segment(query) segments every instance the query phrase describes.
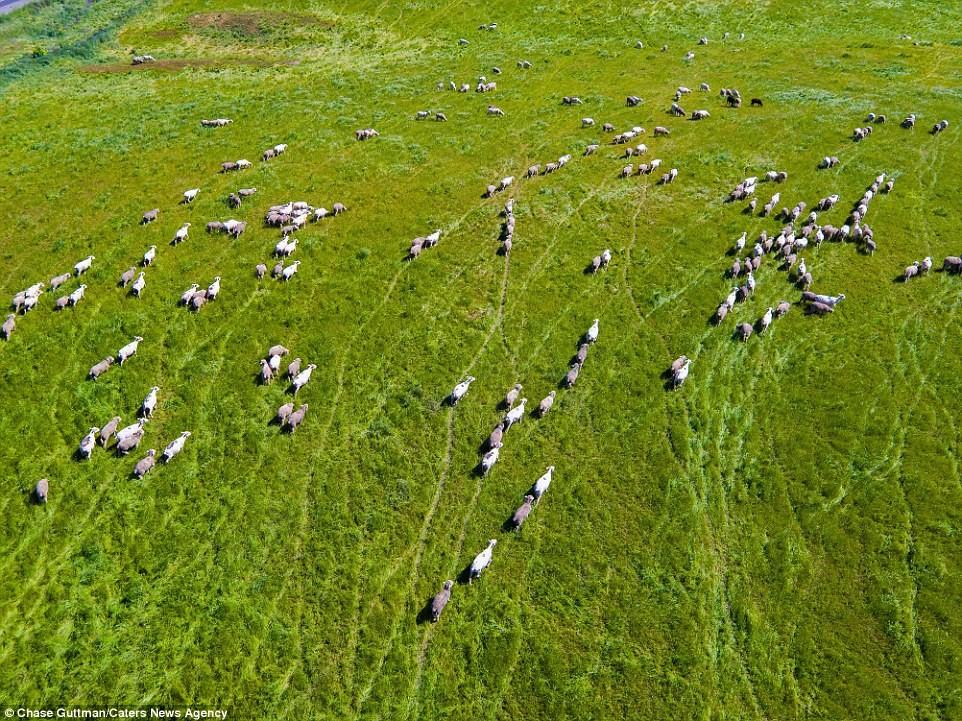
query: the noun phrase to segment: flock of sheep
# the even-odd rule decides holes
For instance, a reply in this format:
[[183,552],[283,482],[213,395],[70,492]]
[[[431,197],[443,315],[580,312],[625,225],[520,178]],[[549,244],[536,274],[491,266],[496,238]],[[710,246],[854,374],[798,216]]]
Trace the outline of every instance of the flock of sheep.
[[[789,179],[786,171],[770,170],[761,178],[754,175],[738,183],[728,196],[728,202],[749,201],[743,212],[784,222],[776,236],[763,231],[751,245],[745,232],[735,242],[728,277],[740,280],[718,306],[711,320],[720,325],[737,305],[754,295],[759,268],[766,257],[787,274],[811,314],[831,314],[846,296],[812,293],[813,276],[802,253],[825,242],[855,242],[869,255],[877,248],[871,228],[864,221],[873,199],[892,190],[894,182],[879,174],[853,206],[841,228],[819,223],[818,213],[830,210],[840,201],[835,192],[817,201],[808,215],[803,200],[776,213],[782,194],[775,191],[759,212],[755,195],[764,183],[782,184]],[[270,275],[288,281],[296,274],[300,261],[284,264],[299,246],[294,233],[329,216],[336,216],[348,209],[341,203],[334,203],[330,210],[297,200],[271,206],[264,215],[264,225],[280,229],[281,237],[272,250],[278,260]],[[77,458],[88,460],[98,446],[106,448],[112,439],[117,455],[125,455],[139,447],[158,402],[159,386],[151,388],[136,411],[137,421],[121,428],[122,416],[116,415],[101,427],[91,427],[78,444]],[[505,414],[488,436],[476,470],[485,477],[499,460],[507,432],[525,418],[527,398],[519,398],[524,387],[519,382],[504,395]],[[293,397],[309,383],[315,364],[303,366],[300,358],[293,359],[281,374],[281,359],[290,353],[286,347],[275,344],[259,362],[259,381],[266,386],[282,375],[290,381]],[[137,299],[146,289],[146,272],[157,259],[157,245],[150,245],[137,264],[122,273],[119,285]],[[552,483],[553,464],[532,485],[506,525],[518,530]],[[16,313],[23,315],[37,307],[46,284],[38,282],[13,296],[13,311],[2,325],[2,334],[8,341],[16,328]],[[638,125],[621,131],[606,121],[601,130],[613,134],[609,145],[629,147],[615,159],[641,157],[649,152],[648,144],[630,144],[647,132]],[[790,311],[791,302],[784,300],[767,309],[755,323],[738,323],[733,334],[743,341],[766,332],[773,322]],[[560,386],[572,389],[599,333],[599,319],[595,319],[584,335]],[[203,289],[195,282],[179,296],[179,304],[195,312],[217,298],[222,287],[219,274]],[[88,376],[92,381],[135,355],[143,338],[138,336],[91,367]],[[292,400],[276,410],[275,423],[292,433],[304,422],[310,405],[296,406]],[[665,114],[702,122],[712,117],[708,108],[688,113],[678,103],[693,91],[679,85]],[[514,199],[510,197],[504,206],[500,253],[509,256],[515,231]],[[491,563],[497,539],[491,539],[464,571],[468,583],[479,577]],[[682,354],[666,370],[671,388],[680,388],[688,379],[693,360]],[[82,276],[91,268],[96,256],[90,255],[76,263],[73,272],[55,276],[48,284],[53,291]],[[441,228],[412,240],[406,257],[412,261],[441,241]],[[573,160],[567,153],[555,161],[529,166],[522,177],[526,180],[552,174]],[[449,579],[427,605],[432,621],[437,621],[448,602],[454,582]],[[233,220],[207,222],[207,233],[226,233],[238,239],[247,228],[245,221]],[[80,282],[71,292],[54,300],[54,309],[75,307],[85,296],[87,285]],[[619,176],[650,175],[663,164],[659,157],[648,162],[623,166]],[[192,432],[184,431],[165,446],[160,459],[169,463],[182,451]],[[853,134],[855,142],[867,138],[886,118],[873,113]],[[157,452],[152,447],[136,464],[132,474],[140,479],[154,467]],[[934,263],[927,257],[903,269],[904,281],[930,271]],[[459,404],[476,378],[469,376],[455,386],[447,398],[452,406]],[[484,189],[485,198],[512,190],[516,176],[510,175]],[[257,188],[241,188],[227,197],[228,207],[236,209],[257,192]],[[558,391],[552,390],[541,400],[532,416],[542,418],[552,410]],[[610,248],[592,259],[586,271],[596,274],[613,260]],[[718,95],[730,108],[742,107],[741,92],[724,87]],[[241,172],[252,167],[251,161],[241,159],[222,163],[219,173]],[[277,144],[261,152],[262,162],[268,162],[286,153],[288,144]],[[32,491],[37,502],[48,501],[50,480],[40,479]],[[172,236],[172,247],[188,240],[191,224],[184,221]],[[497,90],[497,84],[480,75],[474,91],[485,95]],[[444,112],[425,110],[416,113],[415,120],[447,121]],[[962,257],[945,258],[944,271],[962,273]],[[219,128],[232,124],[229,118],[201,119],[202,127]],[[375,128],[356,129],[357,142],[380,137]],[[202,190],[196,187],[183,192],[181,204],[191,204]],[[663,125],[653,126],[652,138],[669,138],[672,130]],[[679,176],[678,168],[672,168],[657,181],[667,186]],[[160,208],[143,213],[142,226],[158,221]],[[471,86],[450,81],[437,86],[467,93]],[[586,145],[582,157],[596,155],[603,144],[596,142]],[[826,155],[819,164],[820,168],[835,167],[840,159]],[[578,96],[564,96],[561,101],[566,106],[584,105]],[[637,107],[644,101],[635,94],[625,99],[626,107]],[[948,127],[947,119],[933,125],[931,133],[936,136]],[[917,117],[911,114],[901,122],[901,128],[913,129]],[[487,115],[504,117],[502,109],[488,103]],[[581,129],[596,128],[593,117],[582,117]],[[255,266],[256,278],[267,276],[267,264]],[[137,56],[133,62],[153,62],[152,56]],[[525,60],[516,63],[522,71],[533,66]],[[761,98],[752,98],[751,107],[763,106]],[[700,92],[711,92],[708,83],[701,83]],[[496,23],[481,26],[486,31],[496,30]],[[693,50],[685,55],[687,62],[695,59]]]

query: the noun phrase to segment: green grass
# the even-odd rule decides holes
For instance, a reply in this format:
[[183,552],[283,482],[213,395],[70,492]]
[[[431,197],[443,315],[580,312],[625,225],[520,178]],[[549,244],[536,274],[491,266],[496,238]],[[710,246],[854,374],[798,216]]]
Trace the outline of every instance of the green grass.
[[[221,705],[237,719],[962,719],[962,477],[959,470],[961,281],[938,272],[904,285],[892,278],[915,258],[957,255],[962,3],[651,3],[621,8],[605,3],[276,2],[171,0],[167,2],[45,2],[0,19],[0,100],[3,104],[0,282],[6,297],[95,253],[85,302],[56,314],[50,292],[0,348],[0,705]],[[770,303],[799,296],[771,263],[761,267],[757,294],[718,329],[706,321],[728,289],[726,251],[736,236],[779,227],[721,201],[737,181],[783,168],[782,206],[838,192],[843,201],[820,219],[836,224],[880,171],[898,178],[893,194],[873,200],[869,219],[880,248],[871,258],[842,243],[805,253],[818,292],[844,292],[848,299],[830,318],[806,318],[797,306],[764,337],[733,343],[733,323],[756,320]],[[193,430],[183,455],[137,482],[129,477],[134,462],[99,451],[85,464],[70,458],[85,430],[120,413],[127,423],[153,384],[162,399],[141,451]],[[596,316],[602,331],[574,390],[561,390],[551,415],[509,431],[499,464],[484,481],[470,474],[504,392],[518,380],[534,405],[562,379],[578,338]],[[672,137],[645,140],[680,176],[672,186],[618,178],[617,150],[579,157],[603,133],[579,128],[584,115],[619,126],[668,124]],[[300,273],[287,285],[253,278],[278,236],[258,223],[267,206],[294,198],[351,211],[300,233]],[[319,366],[302,396],[312,409],[294,437],[267,424],[284,399],[283,384],[256,385],[257,359],[275,342]],[[436,627],[415,623],[423,603],[491,539],[500,538],[491,569],[472,587],[459,585]],[[517,228],[510,263],[495,254],[503,199],[481,199],[484,185],[513,173]],[[500,527],[547,464],[557,465],[553,487],[516,537]],[[151,243],[160,249],[143,300],[130,299],[114,283]],[[190,282],[206,283],[223,276],[222,297],[194,316],[173,305]],[[712,118],[693,124],[664,115],[675,86],[713,85],[681,104],[711,109]],[[90,383],[86,369],[137,334],[146,337],[136,358]],[[505,69],[492,96],[435,91],[438,81],[471,82],[495,64]],[[219,162],[258,154],[279,141],[291,145],[286,155],[238,174],[218,175]],[[696,359],[684,389],[668,394],[659,373],[681,352]],[[203,233],[204,222],[234,216],[251,223],[237,242]],[[766,99],[764,108],[724,109],[716,90],[727,85]],[[411,237],[443,227],[443,241],[411,264],[402,261]],[[524,182],[523,169],[570,152],[576,156],[562,172]],[[886,112],[890,122],[858,145],[849,136],[868,111]],[[456,410],[440,401],[467,372],[479,378]],[[583,266],[606,246],[615,252],[609,272],[586,277]],[[52,482],[48,506],[30,506],[27,493],[40,476]],[[260,189],[236,212],[223,201],[231,189]],[[159,66],[129,70],[131,52],[155,54]],[[446,111],[448,124],[412,120],[424,108]],[[175,249],[166,243],[185,219],[193,236]],[[232,116],[229,128],[201,129],[200,117]],[[235,13],[224,26],[198,21],[197,13]],[[357,127],[377,127],[382,137],[356,144]],[[203,188],[191,207],[176,205],[183,189]],[[943,116],[953,124],[934,139],[925,130]],[[897,127],[909,111],[921,118],[913,133]],[[161,219],[140,228],[140,213],[156,206]],[[839,155],[838,169],[815,170],[822,156]],[[562,108],[559,97],[575,93],[586,105]],[[501,120],[483,114],[490,101],[506,110]],[[628,93],[646,99],[639,109],[623,107]]]

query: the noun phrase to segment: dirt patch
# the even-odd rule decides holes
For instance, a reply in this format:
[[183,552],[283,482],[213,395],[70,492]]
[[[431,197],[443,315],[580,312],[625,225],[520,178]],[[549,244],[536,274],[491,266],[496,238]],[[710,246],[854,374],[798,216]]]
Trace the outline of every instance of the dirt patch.
[[329,28],[333,26],[333,22],[320,19],[308,13],[288,13],[273,11],[239,13],[229,12],[196,13],[188,17],[188,24],[191,28],[199,30],[218,30],[241,36],[252,37],[268,34],[276,30],[294,26],[301,27],[308,26],[312,27]]
[[257,68],[264,68],[284,64],[289,64],[251,58],[241,58],[222,60],[197,58],[193,59],[179,59],[159,60],[155,62],[136,65],[120,63],[100,64],[85,65],[78,68],[79,72],[96,74],[156,71],[177,71],[187,68],[215,68],[237,66],[247,66]]

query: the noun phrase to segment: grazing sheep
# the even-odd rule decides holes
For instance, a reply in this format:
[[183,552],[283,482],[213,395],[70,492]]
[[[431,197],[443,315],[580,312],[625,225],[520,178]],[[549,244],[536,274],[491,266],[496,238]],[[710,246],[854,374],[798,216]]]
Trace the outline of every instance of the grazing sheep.
[[585,334],[585,339],[588,343],[592,343],[596,342],[599,334],[599,319],[596,318]]
[[16,327],[15,314],[10,313],[6,318],[3,324],[0,328],[0,333],[2,333],[5,340],[9,340],[13,333]]
[[238,222],[228,229],[228,233],[235,238],[237,238],[245,232],[247,226],[247,222]]
[[769,306],[765,313],[762,317],[759,322],[759,332],[760,334],[765,332],[771,324],[774,317],[774,308]]
[[141,271],[131,286],[131,294],[140,299],[143,289],[144,291],[146,284],[144,272]]
[[926,274],[932,269],[933,263],[931,257],[927,256],[922,260],[920,267],[920,271],[922,274]]
[[739,339],[744,342],[747,341],[753,332],[753,328],[751,324],[747,323],[742,323],[737,326],[736,330],[736,334]]
[[297,260],[290,265],[284,268],[281,274],[284,281],[289,281],[297,271],[299,265],[301,261]]
[[[560,165],[555,162],[550,162],[545,165],[543,174],[546,175],[551,173],[559,169]],[[494,186],[488,186],[490,192],[493,192],[495,190]]]
[[486,442],[486,448],[489,450],[502,447],[503,443],[503,436],[505,428],[504,423],[499,423],[492,431]]
[[166,446],[162,454],[162,460],[164,463],[168,463],[183,450],[186,440],[192,435],[190,431],[183,431],[178,438],[175,439]]
[[33,493],[36,503],[43,504],[47,502],[49,493],[49,481],[45,478],[41,478],[36,484],[34,488]]
[[548,489],[552,481],[552,477],[555,466],[553,465],[547,467],[546,472],[536,480],[528,494],[533,495],[536,505],[540,500],[540,499]]
[[186,222],[177,230],[171,244],[176,245],[182,242],[188,238],[190,223]]
[[137,267],[132,266],[122,274],[119,281],[119,285],[123,288],[126,288],[133,280],[137,273]]
[[139,433],[142,433],[147,420],[142,418],[135,423],[123,428],[116,433],[116,439],[118,443]]
[[440,122],[446,122],[447,118],[445,113],[439,111],[435,115],[435,121]]
[[157,394],[160,388],[154,385],[149,391],[147,395],[142,402],[140,412],[141,417],[146,418],[151,418],[156,407],[157,403]]
[[590,346],[587,342],[583,342],[585,343],[580,344],[575,358],[578,365],[583,365],[587,357]]
[[503,178],[499,183],[498,187],[498,191],[500,192],[505,190],[512,185],[514,180],[514,176],[508,176]]
[[589,266],[589,271],[592,273],[597,273],[597,272],[601,266],[602,261],[601,256],[595,256],[592,260]]
[[670,131],[668,128],[661,126],[654,126],[653,133],[655,137],[664,136],[670,136]]
[[592,117],[583,117],[582,120],[582,128],[594,126],[595,122]]
[[486,452],[482,458],[480,463],[480,467],[482,476],[486,476],[497,462],[500,454],[499,448],[495,447]]
[[142,263],[144,267],[148,267],[152,264],[156,257],[156,245],[151,245],[148,250],[144,254],[142,259]]
[[691,115],[690,119],[694,121],[701,120],[710,117],[710,114],[708,110],[695,110]]
[[206,224],[206,232],[208,233],[221,232],[227,229],[224,223],[219,221],[211,221]]
[[88,377],[93,380],[98,379],[100,375],[106,372],[112,364],[114,360],[113,355],[104,359],[91,367],[88,373]]
[[580,371],[581,365],[576,362],[570,366],[570,368],[566,375],[564,382],[564,386],[567,388],[572,388],[577,381]]
[[293,379],[292,383],[294,396],[296,396],[300,389],[307,385],[310,380],[313,371],[317,366],[312,363],[307,366],[304,370],[299,372]]
[[538,164],[531,166],[527,169],[525,177],[530,178],[538,175],[541,171],[541,165]]
[[75,275],[78,277],[86,272],[91,268],[93,260],[95,259],[95,255],[91,255],[76,263],[74,266]]
[[539,404],[538,409],[538,414],[539,418],[542,418],[548,414],[552,407],[556,396],[556,391],[552,390]]
[[222,162],[221,165],[220,173],[226,173],[231,171],[235,171],[239,169],[238,163],[233,161],[229,161],[225,162]]
[[763,103],[762,99],[755,97],[757,98],[752,98],[750,102],[750,105],[754,107],[762,107]]
[[139,479],[142,478],[154,467],[155,463],[156,449],[150,449],[145,457],[138,461],[133,472],[134,476]]
[[921,264],[919,261],[915,261],[912,265],[908,266],[904,269],[902,278],[903,282],[906,282],[917,275],[919,273]]
[[637,96],[631,95],[626,98],[626,107],[634,107],[638,106],[641,102],[641,98]]
[[487,108],[487,114],[490,116],[495,116],[502,117],[505,115],[504,111],[497,107],[498,106],[490,105]]
[[71,279],[72,275],[69,273],[64,273],[66,274],[59,275],[51,279],[50,283],[50,287],[51,291],[58,289],[62,285],[66,282]]
[[79,457],[84,460],[88,460],[90,457],[96,445],[96,437],[100,429],[96,427],[91,427],[87,434],[81,439],[79,446]]
[[812,302],[807,308],[807,314],[824,315],[834,312],[834,307],[820,302]]
[[813,282],[813,278],[811,272],[807,272],[797,280],[796,284],[800,289],[806,290],[811,287]]
[[193,294],[190,300],[190,309],[195,312],[197,312],[207,303],[207,294],[206,290],[201,290]]
[[[954,274],[958,274],[962,273],[962,257],[954,256],[947,256],[943,262],[943,271]],[[12,315],[8,317],[8,321],[14,317]]]
[[913,113],[903,119],[900,126],[904,129],[910,129],[914,128],[916,121],[916,115]]
[[504,407],[509,409],[512,408],[514,404],[520,395],[520,393],[523,388],[522,384],[516,383],[506,394],[503,403]]
[[[683,355],[672,364],[672,387],[676,389],[683,385],[689,374],[692,361]],[[674,366],[683,358],[684,360],[680,366],[676,367]]]
[[774,315],[776,318],[780,318],[785,315],[789,312],[791,306],[788,301],[780,301],[776,307],[774,311]]
[[257,279],[263,279],[267,272],[267,266],[264,264],[257,264],[255,267],[255,275]]
[[185,204],[191,203],[196,197],[200,191],[200,188],[193,188],[195,189],[190,189],[183,192],[183,198],[181,202]]
[[190,288],[181,295],[180,300],[180,304],[185,305],[189,304],[192,298],[197,291],[199,284],[193,283]]
[[98,439],[102,447],[106,447],[110,439],[117,430],[118,427],[121,420],[121,416],[115,416],[103,427],[100,430]]
[[513,513],[510,523],[511,527],[515,530],[520,529],[529,515],[532,509],[532,505],[535,497],[529,494],[524,496],[524,501],[520,507]]
[[516,423],[522,422],[524,416],[527,399],[526,398],[522,398],[517,406],[514,407],[509,410],[504,419],[505,430],[507,430]]
[[268,360],[260,359],[259,363],[261,367],[260,374],[260,382],[265,385],[270,384],[274,376],[274,372]]
[[450,600],[451,590],[454,584],[453,580],[445,580],[443,587],[432,599],[430,603],[430,613],[432,622],[436,623],[439,619],[443,611]]
[[117,354],[117,359],[120,365],[122,366],[124,362],[137,353],[140,342],[144,339],[140,336],[135,336],[132,341],[120,348]]
[[294,406],[293,402],[289,402],[280,406],[277,411],[275,417],[275,421],[282,426],[287,424],[287,420],[294,410]]
[[159,207],[151,210],[147,211],[142,215],[141,224],[144,225],[148,224],[156,220],[159,214]]
[[469,567],[468,580],[469,585],[474,580],[480,577],[483,571],[491,564],[493,549],[498,542],[496,539],[489,539],[487,547],[474,558]]
[[131,451],[138,447],[143,438],[144,432],[142,427],[138,427],[137,430],[121,439],[118,433],[118,441],[115,447],[116,452],[121,455],[126,455]]
[[309,408],[309,404],[302,404],[299,408],[291,413],[286,420],[288,432],[293,434],[296,430],[296,428],[303,422]]
[[562,100],[562,104],[567,105],[578,105],[583,104],[581,99],[576,96],[565,96]]
[[622,170],[619,177],[625,178],[630,177],[634,169],[632,164],[627,164]]
[[726,317],[730,307],[729,305],[723,302],[717,307],[714,317],[714,322],[719,325]]

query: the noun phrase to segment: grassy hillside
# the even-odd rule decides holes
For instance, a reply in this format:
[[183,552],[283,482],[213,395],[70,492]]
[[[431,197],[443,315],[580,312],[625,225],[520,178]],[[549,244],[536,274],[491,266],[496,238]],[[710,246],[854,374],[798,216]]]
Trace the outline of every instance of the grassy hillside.
[[[3,105],[0,288],[5,298],[94,254],[85,301],[60,313],[48,291],[0,350],[0,705],[209,705],[249,719],[962,719],[962,476],[959,471],[962,279],[938,272],[903,285],[892,280],[913,260],[959,254],[962,3],[809,3],[613,3],[243,2],[84,2],[43,2],[0,19],[0,101]],[[868,217],[880,249],[870,257],[849,243],[828,243],[804,253],[818,292],[847,294],[834,315],[812,319],[797,305],[765,335],[737,344],[732,328],[799,294],[772,262],[761,266],[756,294],[717,328],[707,321],[732,284],[724,276],[733,239],[781,227],[722,201],[737,181],[776,168],[789,172],[787,183],[759,185],[760,204],[778,189],[785,207],[838,192],[841,202],[818,220],[838,225],[877,173],[896,178],[895,190],[874,200]],[[560,391],[552,413],[509,430],[498,466],[484,480],[471,473],[506,389],[521,381],[530,408],[560,383],[580,336],[597,316],[602,330],[574,389]],[[299,272],[289,284],[253,277],[280,236],[261,222],[267,207],[293,199],[350,210],[299,232]],[[276,342],[319,368],[300,396],[311,408],[294,436],[269,425],[287,384],[257,385],[258,359]],[[588,142],[607,142],[600,123],[646,126],[651,154],[681,172],[674,185],[619,178],[621,146],[580,157]],[[139,451],[121,459],[99,448],[87,463],[71,457],[85,431],[120,414],[127,425],[152,385],[162,400]],[[438,625],[416,623],[425,601],[492,539],[499,539],[491,568],[472,586],[458,585]],[[553,486],[517,535],[500,529],[547,464],[556,466]],[[184,454],[138,481],[129,476],[137,458],[191,429]],[[115,285],[152,243],[159,252],[139,301]],[[222,295],[196,315],[175,306],[185,288],[222,276]],[[138,334],[145,338],[136,357],[92,383],[86,370]],[[682,105],[712,111],[697,124],[665,114],[678,84],[697,89]],[[510,259],[496,254],[505,198],[514,197],[517,227]],[[682,352],[695,360],[688,383],[668,393],[660,373]],[[403,260],[411,238],[442,227],[442,242],[412,263]],[[726,109],[716,91],[725,86],[765,99],[763,108]],[[239,240],[204,233],[205,222],[236,217],[250,224]],[[480,73],[498,82],[492,95],[436,90],[437,82],[474,83]],[[870,110],[890,118],[861,144],[849,138]],[[525,167],[575,155],[559,173],[523,181]],[[441,401],[467,373],[478,378],[458,407]],[[511,192],[484,200],[483,187],[508,174],[518,177]],[[614,255],[609,271],[586,276],[584,266],[607,246]],[[50,478],[50,503],[32,506],[29,492],[38,478]],[[254,185],[259,192],[234,211],[226,194]],[[254,169],[219,175],[221,161],[254,160]],[[173,248],[168,242],[182,222],[192,222],[190,240]],[[448,123],[413,120],[421,109],[444,110]],[[288,153],[261,164],[260,151],[283,141]],[[201,128],[201,117],[232,117],[228,128]],[[131,68],[132,52],[154,54],[157,64]],[[375,126],[381,137],[358,144],[352,131]],[[193,205],[177,205],[184,189],[202,188]],[[910,111],[921,118],[914,132],[897,127]],[[925,131],[941,117],[952,123],[939,137]],[[157,206],[160,220],[140,227],[141,213]],[[839,155],[838,168],[817,170],[822,156]],[[581,95],[584,106],[562,107],[561,95]],[[651,138],[656,124],[671,127],[670,138]]]

